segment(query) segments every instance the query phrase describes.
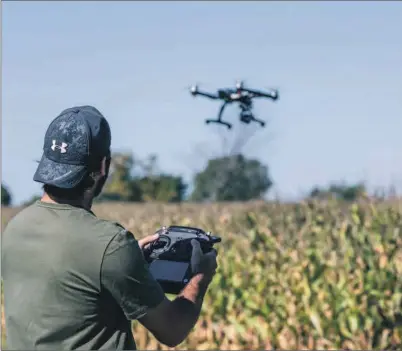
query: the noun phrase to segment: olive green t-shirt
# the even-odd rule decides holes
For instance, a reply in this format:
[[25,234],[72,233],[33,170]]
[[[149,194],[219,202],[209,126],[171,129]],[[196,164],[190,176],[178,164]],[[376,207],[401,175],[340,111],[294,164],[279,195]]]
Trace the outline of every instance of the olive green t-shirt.
[[62,204],[51,204],[38,201],[20,212],[8,224],[2,236],[2,272],[4,288],[4,305],[7,349],[30,350],[114,349],[135,351],[136,347],[131,328],[131,320],[137,319],[146,314],[148,309],[157,306],[166,297],[160,286],[151,275],[138,243],[132,234],[116,223],[99,219],[91,211]]

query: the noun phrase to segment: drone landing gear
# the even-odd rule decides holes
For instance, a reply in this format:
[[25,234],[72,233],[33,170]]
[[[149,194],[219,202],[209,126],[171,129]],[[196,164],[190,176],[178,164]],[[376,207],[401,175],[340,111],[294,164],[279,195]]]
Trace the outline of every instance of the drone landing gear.
[[215,123],[224,125],[229,129],[231,129],[232,125],[219,119],[213,120],[209,119],[205,121],[207,123],[205,124]]
[[265,122],[261,120],[257,119],[254,118],[252,121],[259,123],[261,127],[264,127],[265,126]]
[[215,123],[221,124],[226,126],[229,129],[231,129],[232,125],[229,123],[222,121],[222,115],[225,108],[229,102],[227,101],[225,101],[222,105],[219,111],[219,113],[217,119],[210,119],[206,120],[206,124]]

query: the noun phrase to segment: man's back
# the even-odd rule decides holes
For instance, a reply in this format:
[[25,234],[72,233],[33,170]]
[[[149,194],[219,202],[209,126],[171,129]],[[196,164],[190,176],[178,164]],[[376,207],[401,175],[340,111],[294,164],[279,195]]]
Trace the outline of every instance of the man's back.
[[94,106],[79,106],[66,109],[50,123],[44,138],[42,158],[33,177],[35,181],[43,184],[44,193],[40,201],[23,210],[9,222],[2,236],[2,268],[7,345],[11,349],[38,349],[45,350],[100,349],[136,350],[136,346],[131,331],[131,320],[137,320],[162,343],[169,346],[176,346],[186,338],[198,319],[206,290],[216,270],[216,250],[204,255],[199,243],[194,240],[191,267],[194,276],[173,302],[167,299],[161,286],[150,272],[143,249],[158,238],[155,234],[137,241],[131,233],[115,223],[100,220],[90,211],[93,201],[101,192],[108,177],[111,160],[111,129],[106,119]]
[[123,229],[116,224],[98,219],[91,212],[68,205],[38,202],[22,211],[10,221],[3,235],[2,242],[2,263],[7,341],[8,348],[17,349],[135,349],[130,323],[117,302],[101,285],[101,269],[105,251],[113,238],[117,236]]

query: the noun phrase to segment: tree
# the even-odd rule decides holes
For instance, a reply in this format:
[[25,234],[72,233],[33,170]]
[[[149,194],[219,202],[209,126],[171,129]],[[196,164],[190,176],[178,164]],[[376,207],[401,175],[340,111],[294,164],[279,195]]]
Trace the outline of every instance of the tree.
[[137,169],[138,175],[134,177],[132,181],[135,186],[140,189],[141,197],[142,201],[182,202],[183,201],[185,192],[187,187],[182,178],[183,177],[162,173],[159,169],[157,156],[152,154],[145,160],[137,161]]
[[367,193],[365,185],[363,183],[359,183],[352,185],[348,185],[344,183],[333,183],[326,188],[314,187],[310,193],[310,197],[315,198],[335,198],[340,199],[346,201],[354,201],[366,195]]
[[153,177],[146,176],[134,180],[140,189],[142,201],[150,201],[173,202],[179,202],[183,201],[186,186],[183,181],[182,177],[178,177],[170,175],[165,174],[161,174]]
[[158,170],[157,159],[157,155],[151,155],[144,160],[135,158],[131,153],[116,153],[112,155],[112,161],[109,178],[101,195],[97,198],[97,202],[106,201],[129,201],[134,202],[151,201],[174,202],[179,202],[183,200],[186,188],[182,177],[172,175],[163,173]]
[[110,174],[106,184],[102,193],[98,198],[97,201],[108,201],[112,200],[119,201],[140,201],[140,191],[132,181],[132,171],[135,162],[134,157],[131,153],[113,153],[110,169]]
[[12,202],[12,198],[11,194],[9,190],[5,185],[1,184],[1,202],[2,206],[10,206]]
[[209,160],[206,168],[201,172],[196,175],[194,183],[194,190],[191,196],[192,201],[246,201],[261,198],[269,189],[273,184],[268,173],[268,167],[253,159],[247,159],[241,154],[236,155],[221,157]]

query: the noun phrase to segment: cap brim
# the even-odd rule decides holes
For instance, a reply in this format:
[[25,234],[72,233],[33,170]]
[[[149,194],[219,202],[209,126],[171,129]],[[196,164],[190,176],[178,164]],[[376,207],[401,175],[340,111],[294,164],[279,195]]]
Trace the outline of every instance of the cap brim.
[[61,164],[48,159],[43,154],[42,158],[34,175],[33,180],[40,183],[51,185],[61,188],[72,188],[78,185],[82,181],[85,176],[87,172],[87,166],[77,165]]

